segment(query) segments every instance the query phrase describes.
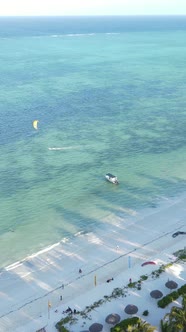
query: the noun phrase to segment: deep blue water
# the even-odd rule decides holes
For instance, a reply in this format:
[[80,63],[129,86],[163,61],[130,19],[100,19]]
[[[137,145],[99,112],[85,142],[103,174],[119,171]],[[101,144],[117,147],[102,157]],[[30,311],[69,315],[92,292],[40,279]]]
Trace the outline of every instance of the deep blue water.
[[114,33],[152,31],[185,31],[186,27],[186,16],[96,16],[87,16],[78,17],[74,16],[70,17],[57,17],[0,17],[0,37],[12,37],[45,36],[49,34],[65,34],[109,33]]
[[[79,231],[97,231],[106,224],[106,216],[110,215],[112,219],[126,215],[121,210],[136,210],[157,207],[162,197],[176,196],[185,191],[186,185],[186,129],[186,17],[40,17],[0,18],[0,140],[1,144],[0,183],[0,236],[1,264],[5,265],[12,262],[66,237],[71,237]],[[118,176],[120,183],[118,187],[112,186],[103,179],[106,172],[112,172]],[[39,120],[38,131],[34,130],[31,123],[35,119]],[[47,148],[58,148],[53,150]]]

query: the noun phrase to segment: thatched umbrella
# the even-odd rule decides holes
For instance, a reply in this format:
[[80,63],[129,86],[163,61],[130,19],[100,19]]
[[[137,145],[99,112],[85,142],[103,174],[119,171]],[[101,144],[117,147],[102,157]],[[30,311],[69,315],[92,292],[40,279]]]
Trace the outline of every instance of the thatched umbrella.
[[135,314],[138,312],[138,307],[134,305],[129,304],[129,305],[126,306],[124,310],[127,314],[132,314],[130,315]]
[[162,297],[163,295],[163,293],[159,290],[154,290],[150,292],[150,296],[155,299],[158,299]]
[[119,323],[119,322],[121,318],[118,314],[112,314],[114,313],[110,314],[106,317],[105,321],[109,324],[113,324],[114,325],[118,323]]
[[171,280],[168,280],[165,284],[166,287],[172,290],[172,289],[176,289],[178,286],[178,285],[175,281]]
[[101,332],[103,328],[103,325],[99,323],[93,323],[89,328],[89,332]]

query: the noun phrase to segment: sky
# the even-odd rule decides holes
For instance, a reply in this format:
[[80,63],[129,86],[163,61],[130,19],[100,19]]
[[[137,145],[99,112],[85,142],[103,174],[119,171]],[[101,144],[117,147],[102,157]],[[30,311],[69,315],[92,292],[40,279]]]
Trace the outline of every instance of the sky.
[[56,15],[60,16],[67,15],[181,15],[186,15],[186,0],[0,0],[0,16],[45,16],[50,15],[54,16]]

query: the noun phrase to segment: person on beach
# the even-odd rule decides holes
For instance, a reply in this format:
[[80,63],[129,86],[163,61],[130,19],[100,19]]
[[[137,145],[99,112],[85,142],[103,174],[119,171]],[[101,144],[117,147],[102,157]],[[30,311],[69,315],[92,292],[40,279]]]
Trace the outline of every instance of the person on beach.
[[115,279],[111,278],[109,279],[107,279],[107,283],[111,282],[111,281]]
[[80,275],[82,272],[82,270],[80,268],[79,271]]
[[69,307],[65,310],[67,311],[63,311],[63,313],[68,313],[72,314],[73,312],[71,308]]

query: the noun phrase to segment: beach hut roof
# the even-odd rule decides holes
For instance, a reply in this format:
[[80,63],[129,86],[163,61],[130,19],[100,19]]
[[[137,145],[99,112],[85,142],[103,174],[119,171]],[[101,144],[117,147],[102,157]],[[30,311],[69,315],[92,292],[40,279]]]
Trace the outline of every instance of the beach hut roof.
[[175,281],[171,280],[168,280],[165,284],[166,287],[170,289],[175,289],[179,286],[178,285]]
[[110,314],[106,317],[105,321],[109,324],[113,324],[114,325],[118,323],[119,323],[120,319],[121,319],[120,315],[113,313],[111,314]]
[[163,293],[159,290],[154,290],[150,292],[150,296],[153,298],[158,299],[162,297],[163,295]]
[[131,314],[136,314],[138,311],[138,307],[134,305],[130,304],[126,306],[124,310],[125,312],[125,313],[130,314],[133,315]]
[[103,325],[99,323],[93,323],[89,328],[89,332],[101,332],[103,328]]

